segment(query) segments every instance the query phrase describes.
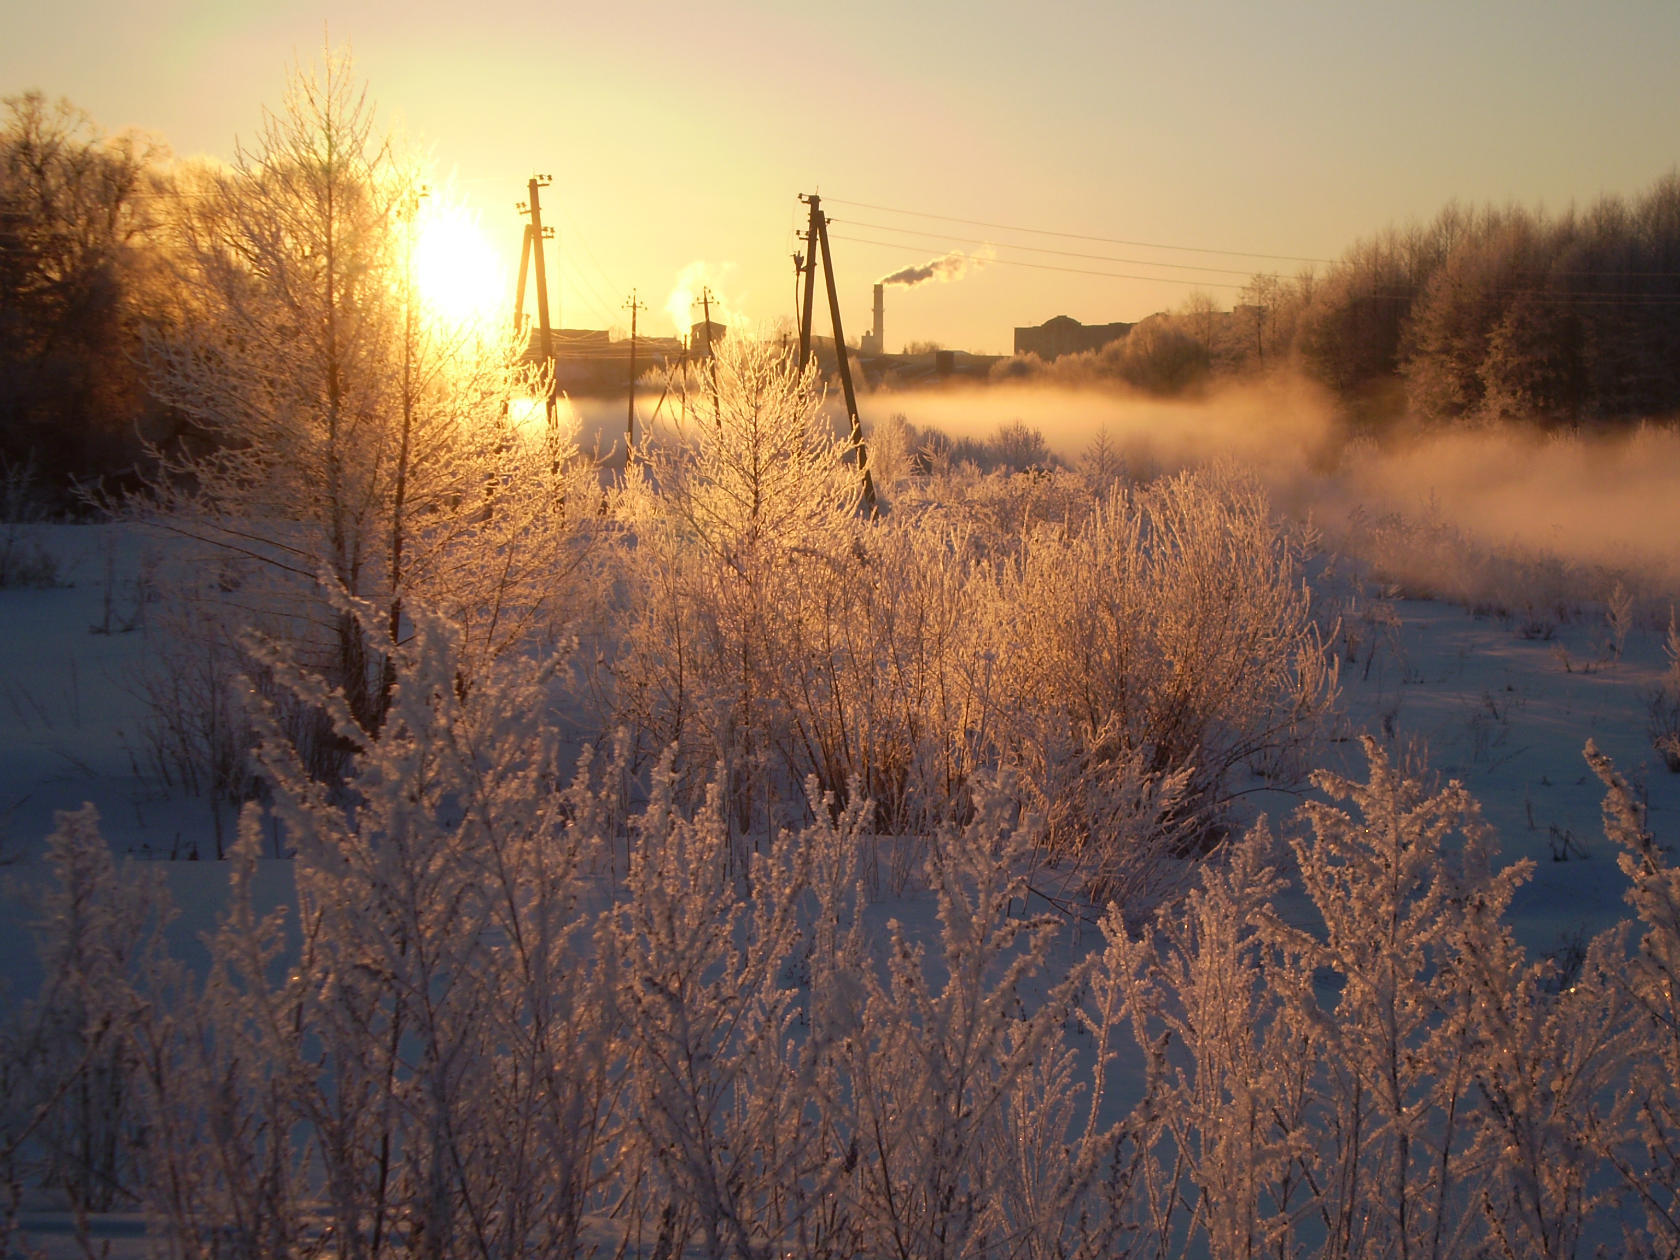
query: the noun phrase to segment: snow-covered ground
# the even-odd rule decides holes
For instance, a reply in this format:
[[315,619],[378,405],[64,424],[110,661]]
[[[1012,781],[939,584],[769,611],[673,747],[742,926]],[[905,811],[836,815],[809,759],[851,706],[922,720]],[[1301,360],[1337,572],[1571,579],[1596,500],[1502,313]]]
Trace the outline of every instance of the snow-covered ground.
[[[1680,783],[1652,749],[1647,727],[1649,702],[1665,669],[1662,637],[1651,625],[1633,627],[1618,655],[1606,620],[1593,611],[1528,638],[1519,624],[1436,602],[1395,598],[1357,601],[1344,618],[1341,715],[1315,764],[1362,778],[1361,734],[1372,734],[1402,758],[1423,759],[1440,780],[1459,779],[1480,802],[1508,860],[1531,858],[1536,870],[1513,906],[1512,927],[1532,954],[1562,953],[1626,914],[1625,881],[1599,828],[1602,789],[1581,756],[1588,738],[1609,754],[1642,794],[1659,844],[1680,839]],[[226,889],[225,870],[214,859],[217,829],[228,825],[206,801],[163,790],[144,770],[146,705],[138,681],[159,644],[147,592],[169,563],[169,542],[119,526],[26,526],[58,564],[59,586],[0,590],[0,852],[19,897],[0,918],[0,1010],[29,992],[36,976],[29,935],[29,892],[55,812],[93,802],[115,850],[161,863],[180,915],[170,934],[175,949],[192,963],[202,961],[201,935],[212,925]],[[53,1254],[73,1241],[67,1218],[44,1202],[21,1218],[34,1243]],[[97,1221],[95,1242],[109,1241],[112,1256],[140,1253],[142,1227],[136,1217]],[[1284,830],[1296,797],[1259,789],[1248,800]],[[271,904],[289,896],[288,863],[265,862],[260,899]],[[931,909],[895,901],[880,913],[932,925]]]
[[[1680,840],[1680,777],[1670,773],[1652,746],[1648,731],[1649,705],[1666,666],[1661,635],[1648,628],[1631,630],[1617,660],[1604,619],[1591,611],[1541,637],[1526,637],[1512,621],[1471,615],[1461,608],[1428,601],[1397,600],[1390,603],[1395,624],[1381,629],[1369,672],[1361,660],[1342,666],[1347,731],[1370,732],[1404,750],[1411,741],[1427,749],[1428,768],[1443,780],[1458,779],[1480,803],[1507,860],[1528,858],[1536,862],[1534,876],[1513,905],[1513,926],[1529,951],[1545,953],[1625,917],[1624,879],[1601,832],[1602,787],[1581,756],[1590,738],[1646,796],[1650,828],[1661,844]],[[1358,756],[1346,769],[1359,775]]]
[[[40,875],[38,859],[57,812],[93,803],[113,851],[143,859],[186,859],[160,862],[180,913],[170,932],[171,945],[189,963],[202,959],[201,934],[213,926],[226,886],[226,873],[218,863],[195,860],[214,857],[216,828],[230,825],[225,805],[218,816],[207,800],[165,790],[144,768],[147,710],[141,679],[156,648],[156,583],[179,575],[180,542],[128,527],[105,525],[32,525],[17,527],[57,561],[58,586],[0,589],[0,862],[6,875],[25,891],[0,918],[0,1003],[31,990],[36,972],[29,935],[28,886]],[[271,862],[270,896],[280,898],[289,875],[287,862]]]
[[[1545,953],[1621,918],[1624,881],[1600,833],[1601,789],[1580,754],[1592,738],[1646,794],[1651,828],[1660,842],[1680,838],[1680,776],[1670,774],[1652,748],[1647,730],[1649,701],[1665,668],[1661,635],[1649,626],[1633,628],[1618,659],[1604,618],[1589,610],[1542,636],[1525,637],[1522,625],[1437,602],[1394,598],[1357,601],[1343,619],[1342,718],[1315,764],[1360,777],[1363,760],[1356,736],[1369,732],[1400,754],[1422,755],[1440,780],[1457,779],[1480,801],[1508,859],[1532,858],[1536,873],[1514,906],[1514,927],[1529,950]],[[189,860],[212,858],[228,819],[206,800],[164,790],[145,770],[146,706],[139,682],[159,633],[148,592],[169,575],[172,540],[116,525],[21,526],[58,562],[60,586],[0,590],[0,857],[17,876],[27,875],[57,812],[93,802],[113,849],[142,858],[177,858],[166,869],[183,915],[174,935],[189,950],[213,919],[218,872]],[[0,959],[15,983],[30,974],[22,914],[0,917]],[[1290,795],[1260,790],[1252,802],[1280,824],[1295,803]]]

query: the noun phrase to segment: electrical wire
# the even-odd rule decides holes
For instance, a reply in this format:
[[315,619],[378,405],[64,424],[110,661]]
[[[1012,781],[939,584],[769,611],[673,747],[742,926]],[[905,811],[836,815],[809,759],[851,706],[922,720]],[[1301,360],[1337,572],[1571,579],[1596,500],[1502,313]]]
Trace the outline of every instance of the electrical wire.
[[[1057,265],[1013,259],[993,258],[984,261],[984,265],[999,265],[1123,280],[1182,285],[1194,288],[1215,288],[1242,290],[1250,286],[1229,282],[1207,281],[1173,277],[1147,276]],[[905,243],[874,240],[840,234],[831,234],[830,239],[905,251],[926,252],[919,247]]]
[[599,280],[607,293],[619,293],[623,288],[613,277],[608,274],[597,258],[587,237],[577,228],[575,220],[571,219],[562,202],[558,210],[562,225],[568,233],[568,240],[581,247],[585,260],[593,270],[595,278]]
[[853,201],[825,196],[826,202],[855,208],[990,228],[997,230],[1132,247],[1263,259],[1277,261],[1328,264],[1335,260],[1320,257],[1289,255],[1123,239],[1020,226]]
[[[560,262],[561,274],[569,278],[572,284],[574,298],[581,296],[581,305],[597,314],[612,310],[612,305],[600,292],[569,256],[563,256]],[[610,324],[610,316],[605,322]]]
[[1055,256],[1120,264],[1206,272],[1231,275],[1252,276],[1253,272],[1247,269],[1227,268],[1090,254],[1008,242],[1001,242],[988,238],[975,238],[942,233],[933,233],[856,220],[829,218],[830,223],[872,230],[893,232],[903,235],[914,235],[938,241],[946,241],[1024,251]]
[[[1473,301],[1529,298],[1539,301],[1565,305],[1640,308],[1680,305],[1680,292],[1599,291],[1587,290],[1577,291],[1514,287],[1473,288]],[[1413,289],[1375,289],[1348,295],[1351,302],[1376,301],[1412,304],[1427,298],[1426,284]]]

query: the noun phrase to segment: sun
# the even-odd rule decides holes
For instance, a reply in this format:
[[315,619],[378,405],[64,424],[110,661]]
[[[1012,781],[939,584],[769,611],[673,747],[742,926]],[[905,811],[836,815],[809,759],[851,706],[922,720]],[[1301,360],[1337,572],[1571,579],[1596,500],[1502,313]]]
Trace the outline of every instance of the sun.
[[424,205],[414,244],[414,282],[422,302],[432,317],[450,325],[482,324],[494,319],[502,302],[502,262],[473,216],[459,207]]

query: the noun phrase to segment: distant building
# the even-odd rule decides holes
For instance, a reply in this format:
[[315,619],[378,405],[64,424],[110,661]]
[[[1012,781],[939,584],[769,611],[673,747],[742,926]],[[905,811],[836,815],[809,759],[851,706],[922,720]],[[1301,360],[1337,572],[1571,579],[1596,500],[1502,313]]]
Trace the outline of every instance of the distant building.
[[692,325],[689,342],[690,352],[697,358],[705,358],[710,356],[714,342],[721,342],[727,334],[727,326],[712,320],[711,322],[697,322]]
[[[631,342],[629,338],[612,339],[606,330],[565,328],[551,330],[550,337],[555,382],[558,389],[575,396],[607,397],[624,391],[629,380]],[[636,340],[636,370],[638,375],[679,361],[686,353],[683,342],[677,337],[639,336]],[[524,362],[538,363],[542,360],[539,332],[530,330]]]
[[1125,337],[1134,325],[1122,322],[1087,326],[1070,317],[1058,315],[1038,326],[1014,328],[1014,354],[1021,355],[1031,353],[1047,361],[1066,355],[1096,350]]

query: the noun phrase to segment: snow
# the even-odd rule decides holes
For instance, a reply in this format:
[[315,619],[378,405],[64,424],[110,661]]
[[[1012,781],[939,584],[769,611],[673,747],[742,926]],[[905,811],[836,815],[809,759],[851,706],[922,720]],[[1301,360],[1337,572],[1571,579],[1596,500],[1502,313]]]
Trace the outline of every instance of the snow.
[[[1347,615],[1359,634],[1355,660],[1342,660],[1343,720],[1315,764],[1356,776],[1364,763],[1355,736],[1368,731],[1399,751],[1421,743],[1433,774],[1464,783],[1497,831],[1505,859],[1533,858],[1535,877],[1518,895],[1512,923],[1529,950],[1549,952],[1565,937],[1589,934],[1625,916],[1624,880],[1600,835],[1601,789],[1580,754],[1591,737],[1645,793],[1651,828],[1661,842],[1679,839],[1680,777],[1667,772],[1646,734],[1648,702],[1664,671],[1662,636],[1653,625],[1634,628],[1619,660],[1610,656],[1603,616],[1589,607],[1546,638],[1524,638],[1517,622],[1433,601],[1393,598]],[[27,877],[56,812],[93,802],[113,850],[142,858],[208,858],[215,853],[215,822],[209,802],[164,792],[139,770],[145,705],[134,682],[146,665],[154,631],[147,619],[143,588],[156,581],[163,557],[184,552],[181,542],[120,525],[37,525],[25,527],[59,560],[60,587],[0,590],[0,857]],[[179,860],[165,865],[185,922],[172,935],[188,946],[212,923],[221,874]],[[14,979],[30,969],[22,916],[0,918],[0,967]],[[1280,824],[1298,800],[1291,795],[1260,789],[1250,800]]]
[[[29,890],[42,874],[38,860],[56,813],[91,803],[99,810],[102,831],[115,852],[143,860],[213,857],[215,822],[208,802],[163,791],[140,770],[146,705],[136,682],[146,665],[154,631],[147,618],[153,583],[163,576],[161,558],[173,555],[177,575],[186,552],[181,543],[129,525],[22,525],[58,562],[59,586],[0,589],[0,859],[18,892],[15,912],[0,914],[0,1003],[29,994],[38,975],[29,928]],[[214,926],[228,885],[225,866],[200,860],[159,861],[179,913],[168,933],[173,953],[197,969],[206,962],[201,936]],[[289,898],[290,863],[265,861],[257,892],[262,909]]]
[[[1648,825],[1662,845],[1676,841],[1680,783],[1653,751],[1646,727],[1648,703],[1665,669],[1662,636],[1653,624],[1636,626],[1617,656],[1600,610],[1585,606],[1547,632],[1525,637],[1522,623],[1442,603],[1395,597],[1352,605],[1344,620],[1341,714],[1333,736],[1319,748],[1316,764],[1358,778],[1365,762],[1356,736],[1370,732],[1401,761],[1425,748],[1431,774],[1463,782],[1497,832],[1504,860],[1533,859],[1534,877],[1517,893],[1510,918],[1517,938],[1533,955],[1561,951],[1629,915],[1622,898],[1628,884],[1601,832],[1602,787],[1582,759],[1582,745],[1591,737],[1633,783],[1649,809]],[[180,560],[179,544],[125,525],[26,526],[58,561],[61,586],[0,590],[0,857],[10,868],[19,907],[0,917],[0,1013],[30,992],[37,976],[28,929],[30,889],[42,874],[39,858],[55,812],[94,802],[113,849],[142,859],[193,858],[160,863],[180,915],[169,931],[172,950],[197,970],[206,965],[203,942],[227,893],[226,867],[213,861],[218,823],[208,802],[164,791],[141,771],[145,706],[136,682],[155,647],[146,594],[161,569]],[[19,1219],[32,1244],[51,1256],[79,1253],[69,1215],[51,1203],[33,1203]],[[869,922],[900,921],[914,939],[930,940],[937,932],[930,896],[884,889]],[[137,1216],[109,1215],[92,1222],[92,1240],[115,1257],[144,1254],[144,1222]],[[263,861],[257,882],[259,909],[292,900],[289,862]],[[1284,830],[1297,797],[1258,786],[1246,806]]]
[[[1349,731],[1370,731],[1401,750],[1413,739],[1427,747],[1428,768],[1441,778],[1462,781],[1496,830],[1505,861],[1530,857],[1536,864],[1533,879],[1518,893],[1510,918],[1519,940],[1534,953],[1548,953],[1569,937],[1588,936],[1626,916],[1624,879],[1601,833],[1602,788],[1581,755],[1590,737],[1647,796],[1650,827],[1660,842],[1674,842],[1680,809],[1680,777],[1669,773],[1650,745],[1647,708],[1665,669],[1661,635],[1650,627],[1631,631],[1619,660],[1608,651],[1603,617],[1590,609],[1546,638],[1524,638],[1515,622],[1431,601],[1394,600],[1397,634],[1379,648],[1368,676],[1361,664],[1343,667],[1344,706]],[[1353,742],[1345,742],[1322,759],[1325,765],[1357,775],[1362,761]]]

